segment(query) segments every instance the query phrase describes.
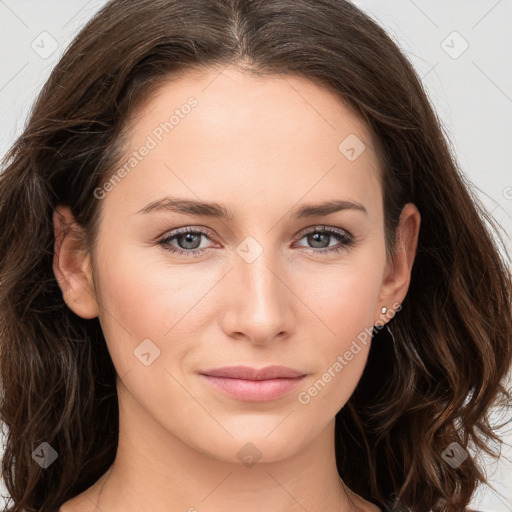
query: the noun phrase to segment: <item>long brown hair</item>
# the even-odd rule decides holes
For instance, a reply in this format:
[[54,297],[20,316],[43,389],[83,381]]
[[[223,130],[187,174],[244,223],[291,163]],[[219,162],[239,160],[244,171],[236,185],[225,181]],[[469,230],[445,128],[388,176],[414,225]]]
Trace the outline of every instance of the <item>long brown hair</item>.
[[[118,409],[115,372],[98,319],[87,320],[77,316],[66,306],[52,270],[54,238],[52,214],[57,204],[67,204],[87,234],[86,244],[93,255],[101,204],[93,191],[111,176],[123,152],[127,121],[160,85],[193,68],[234,65],[247,72],[270,76],[287,73],[303,76],[333,91],[356,111],[379,143],[383,182],[386,248],[391,255],[401,207],[412,201],[421,212],[422,222],[409,290],[400,311],[389,323],[394,341],[385,329],[375,332],[367,366],[356,390],[336,418],[336,455],[339,474],[352,490],[386,510],[461,512],[468,503],[477,485],[486,480],[477,452],[498,453],[487,444],[502,442],[489,416],[493,405],[510,405],[510,394],[502,383],[512,362],[512,275],[496,245],[501,236],[493,218],[486,212],[459,169],[443,130],[411,65],[381,27],[346,0],[113,0],[98,12],[79,33],[52,72],[34,104],[25,129],[4,158],[0,178],[0,360],[1,387],[0,418],[8,428],[1,472],[11,499],[7,512],[51,512],[93,484],[112,465],[117,449]],[[35,462],[32,453],[44,441],[57,451],[59,458],[45,469]],[[454,441],[470,454],[456,469],[447,464],[442,452]]]

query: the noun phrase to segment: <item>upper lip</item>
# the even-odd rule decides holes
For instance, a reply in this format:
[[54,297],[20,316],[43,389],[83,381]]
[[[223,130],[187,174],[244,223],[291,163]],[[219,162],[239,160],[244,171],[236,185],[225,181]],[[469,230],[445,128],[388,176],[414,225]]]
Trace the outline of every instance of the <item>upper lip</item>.
[[200,373],[204,375],[219,377],[234,378],[249,380],[262,380],[280,378],[297,378],[305,375],[307,373],[283,366],[273,365],[258,369],[247,366],[238,365],[240,366],[231,366],[202,371]]

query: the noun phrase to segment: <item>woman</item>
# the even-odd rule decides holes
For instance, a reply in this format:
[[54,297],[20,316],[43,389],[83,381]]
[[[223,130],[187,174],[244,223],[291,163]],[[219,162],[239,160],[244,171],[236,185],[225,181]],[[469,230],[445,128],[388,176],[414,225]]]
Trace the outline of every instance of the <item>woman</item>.
[[3,390],[0,413],[9,430],[1,469],[12,500],[7,511],[277,511],[464,511],[477,485],[485,480],[478,452],[494,453],[486,443],[500,440],[489,418],[492,405],[510,405],[510,394],[502,384],[512,361],[511,276],[484,221],[494,224],[464,181],[415,72],[383,30],[349,2],[334,0],[193,0],[112,0],[83,28],[53,71],[35,105],[26,128],[5,159],[0,181],[1,373]]

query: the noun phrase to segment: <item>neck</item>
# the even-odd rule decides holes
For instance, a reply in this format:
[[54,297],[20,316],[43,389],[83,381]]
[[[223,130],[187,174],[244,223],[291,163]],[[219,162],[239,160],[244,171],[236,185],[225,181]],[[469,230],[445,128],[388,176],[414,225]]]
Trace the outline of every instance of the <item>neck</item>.
[[334,450],[334,420],[301,452],[273,462],[237,463],[222,461],[192,447],[175,436],[156,421],[120,383],[119,392],[119,440],[115,461],[108,471],[86,492],[88,504],[93,503],[101,510],[110,512],[148,510],[155,512],[201,512],[209,510],[256,512],[271,510],[278,512],[318,512],[328,510],[340,512],[376,512],[378,508],[351,492],[342,482],[337,471]]

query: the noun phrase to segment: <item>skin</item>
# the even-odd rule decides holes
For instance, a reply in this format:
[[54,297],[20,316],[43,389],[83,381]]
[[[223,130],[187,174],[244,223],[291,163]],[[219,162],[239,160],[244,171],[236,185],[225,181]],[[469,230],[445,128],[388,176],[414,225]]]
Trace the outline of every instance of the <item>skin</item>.
[[[121,432],[115,464],[91,488],[62,505],[61,511],[219,511],[379,511],[377,507],[352,493],[337,475],[334,452],[335,415],[349,399],[364,370],[370,344],[366,344],[307,405],[299,403],[297,394],[310,388],[365,329],[387,321],[380,308],[401,304],[408,290],[421,217],[415,205],[407,204],[402,213],[393,261],[386,259],[380,165],[373,140],[362,123],[340,99],[307,79],[289,76],[255,77],[232,68],[221,71],[212,67],[201,73],[190,73],[164,85],[134,120],[128,154],[140,147],[155,128],[192,95],[199,103],[148,155],[101,200],[102,216],[98,240],[92,256],[80,248],[78,236],[70,229],[74,220],[67,206],[59,206],[53,215],[56,235],[54,270],[68,307],[83,318],[99,317],[117,374]],[[199,370],[243,363],[258,368],[279,363],[308,373],[299,387],[283,397],[265,402],[246,402],[220,394],[198,375]],[[164,211],[137,213],[149,203],[171,195],[182,198],[218,202],[234,213],[231,220]],[[291,210],[304,204],[342,199],[362,203],[368,213],[352,209],[310,218],[294,219]],[[174,254],[157,243],[159,239],[184,226],[205,228],[209,234],[190,240],[178,237],[168,244],[185,251],[200,247],[200,257]],[[325,253],[326,248],[342,244],[333,234],[316,241],[308,235],[320,225],[350,232],[357,242],[339,252]],[[367,148],[352,162],[337,147],[350,134],[355,134]],[[150,339],[161,352],[147,367],[133,353],[143,339]],[[249,263],[236,249],[251,236],[263,252]],[[255,446],[262,457],[250,468],[236,455],[248,442]]]

